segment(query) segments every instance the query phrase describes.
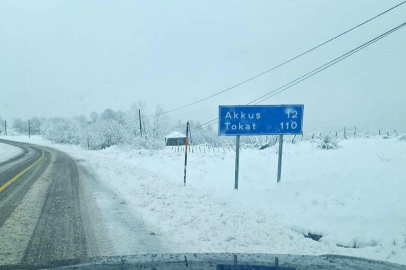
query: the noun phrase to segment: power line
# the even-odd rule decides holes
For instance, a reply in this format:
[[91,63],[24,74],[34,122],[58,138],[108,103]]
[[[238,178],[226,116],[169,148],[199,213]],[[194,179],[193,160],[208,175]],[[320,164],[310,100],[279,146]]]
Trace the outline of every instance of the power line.
[[213,119],[207,122],[196,127],[191,129],[192,131],[196,132],[202,130],[208,126],[212,125],[217,123],[218,118],[214,118],[216,119]]
[[333,65],[339,62],[374,43],[388,35],[398,30],[406,25],[406,22],[394,28],[375,38],[367,42],[339,57],[333,60],[302,76],[279,88],[247,104],[257,104],[262,102],[279,93],[284,91],[305,80],[311,77]]
[[[391,105],[383,107],[380,107],[376,109],[372,110],[365,111],[360,113],[348,115],[345,116],[332,119],[329,119],[327,124],[318,125],[318,128],[321,128],[328,127],[330,123],[335,122],[348,118],[354,118],[368,114],[377,113],[377,112],[381,113],[386,111],[389,108],[393,108],[404,107],[406,103],[402,103],[404,104]],[[311,127],[307,129],[313,129],[317,127],[315,126],[311,126]]]
[[[359,46],[352,50],[340,56],[317,68],[282,86],[254,100],[247,104],[258,104],[292,87],[305,80],[338,63],[352,55],[367,47],[385,37],[400,29],[406,25],[406,21],[396,27]],[[218,118],[215,118],[193,129],[193,131],[198,131],[206,127],[204,125],[212,125],[218,122]]]
[[157,115],[166,114],[180,110],[202,102],[209,99],[231,90],[251,81],[270,72],[291,62],[319,48],[350,32],[360,27],[377,18],[402,5],[406,3],[406,0],[400,3],[359,24],[324,42],[296,56],[269,69],[263,72],[241,82],[223,90],[211,95],[196,101],[173,109],[156,114],[148,115],[144,117],[151,117]]

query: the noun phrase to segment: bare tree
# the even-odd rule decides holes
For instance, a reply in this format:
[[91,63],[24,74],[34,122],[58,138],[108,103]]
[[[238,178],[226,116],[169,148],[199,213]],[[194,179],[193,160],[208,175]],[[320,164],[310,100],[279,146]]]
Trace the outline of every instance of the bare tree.
[[148,134],[151,127],[150,123],[147,117],[144,116],[148,114],[147,107],[146,103],[143,101],[136,101],[138,102],[132,104],[131,107],[132,117],[131,117],[137,127],[138,128],[134,130],[138,130],[138,134],[140,134],[139,125],[140,120],[139,117],[139,109],[141,114],[142,131],[141,131],[143,135],[147,135]]
[[156,108],[154,118],[153,133],[153,137],[154,139],[158,139],[163,138],[164,135],[168,132],[169,124],[169,119],[167,115],[163,113],[164,111],[163,107],[159,104],[158,104]]
[[99,116],[97,112],[93,112],[90,114],[90,118],[91,122],[96,122],[98,120]]

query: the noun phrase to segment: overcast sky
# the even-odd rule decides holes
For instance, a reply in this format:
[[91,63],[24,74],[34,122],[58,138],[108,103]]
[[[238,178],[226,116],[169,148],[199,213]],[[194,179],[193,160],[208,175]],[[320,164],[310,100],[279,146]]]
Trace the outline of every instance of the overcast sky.
[[[88,115],[93,111],[101,111],[107,108],[129,110],[132,103],[143,99],[148,105],[151,114],[159,103],[166,109],[172,109],[207,96],[264,71],[324,41],[401,2],[389,0],[285,1],[122,1],[9,1],[1,0],[0,5],[0,116],[4,119],[39,117],[70,117],[78,115]],[[406,131],[406,31],[405,27],[327,70],[261,104],[305,104],[304,130],[309,132],[357,125],[361,130],[379,128]],[[392,28],[406,21],[406,4],[304,57],[242,86],[192,107],[170,114],[172,121],[189,119],[203,123],[218,116],[218,104],[244,104],[275,89]]]

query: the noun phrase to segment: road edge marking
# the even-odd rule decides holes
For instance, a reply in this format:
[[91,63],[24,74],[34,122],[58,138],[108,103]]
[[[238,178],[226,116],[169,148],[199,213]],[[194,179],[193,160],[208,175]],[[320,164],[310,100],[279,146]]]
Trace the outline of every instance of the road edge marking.
[[4,185],[0,187],[0,192],[1,192],[5,189],[11,184],[25,173],[39,162],[42,160],[45,154],[43,150],[41,149],[40,149],[42,153],[41,157],[28,167],[26,168],[11,179],[7,181]]

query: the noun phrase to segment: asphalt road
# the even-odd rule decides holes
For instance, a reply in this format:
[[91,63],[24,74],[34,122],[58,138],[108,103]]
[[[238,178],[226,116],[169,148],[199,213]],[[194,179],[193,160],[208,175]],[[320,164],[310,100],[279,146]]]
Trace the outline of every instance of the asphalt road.
[[49,261],[95,257],[99,254],[101,247],[97,240],[96,234],[101,235],[93,229],[93,223],[97,221],[95,210],[87,197],[86,186],[86,175],[81,172],[74,159],[65,153],[51,148],[22,143],[0,140],[0,142],[20,147],[24,152],[12,159],[0,164],[0,264],[41,263]]

